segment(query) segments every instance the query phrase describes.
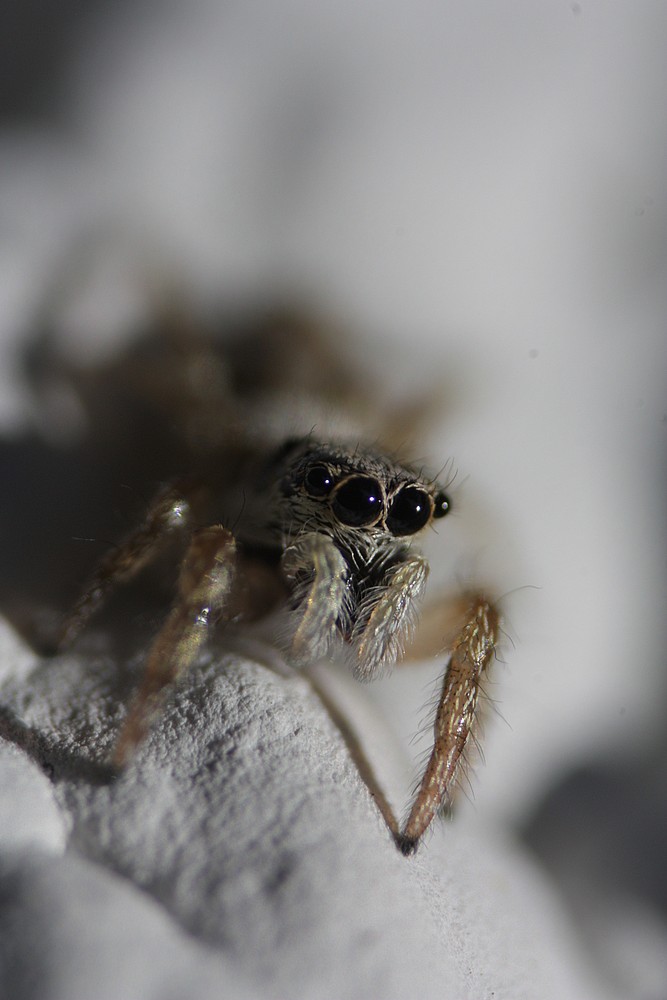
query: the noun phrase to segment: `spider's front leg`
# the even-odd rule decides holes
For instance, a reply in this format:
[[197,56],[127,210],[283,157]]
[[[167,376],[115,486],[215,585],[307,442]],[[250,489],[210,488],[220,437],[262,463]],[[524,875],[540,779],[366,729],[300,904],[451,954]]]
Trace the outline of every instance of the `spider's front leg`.
[[112,761],[116,769],[124,766],[134,750],[145,735],[151,722],[160,709],[168,685],[191,665],[207,636],[209,622],[219,614],[228,600],[233,584],[236,566],[236,546],[232,534],[220,525],[197,530],[193,535],[183,561],[179,581],[177,598],[149,653],[142,682],[134,699],[114,750]]
[[[444,677],[434,722],[434,745],[407,820],[397,840],[399,848],[406,854],[412,853],[442,805],[450,800],[456,780],[465,759],[465,754],[478,712],[478,703],[482,678],[489,667],[497,647],[500,625],[499,612],[483,595],[472,595],[465,603],[465,609],[451,647],[451,655]],[[442,610],[433,606],[430,618],[441,621]],[[410,651],[410,657],[423,655],[424,647],[420,644]]]
[[57,650],[67,649],[90,620],[103,606],[111,593],[119,583],[129,582],[145,567],[155,559],[174,535],[185,531],[190,528],[192,504],[197,500],[202,489],[198,482],[183,480],[171,484],[160,492],[147,510],[143,522],[118,545],[107,553],[96,566],[83,591],[60,627],[55,646]]

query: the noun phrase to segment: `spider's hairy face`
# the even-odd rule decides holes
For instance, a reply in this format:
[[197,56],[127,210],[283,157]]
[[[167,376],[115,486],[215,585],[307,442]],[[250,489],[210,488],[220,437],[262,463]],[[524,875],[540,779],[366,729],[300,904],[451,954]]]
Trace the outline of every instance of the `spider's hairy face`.
[[306,530],[330,535],[345,551],[371,544],[380,547],[404,546],[406,538],[420,531],[435,519],[443,517],[450,508],[449,498],[437,482],[426,478],[415,469],[399,463],[376,451],[315,442],[310,439],[288,442],[284,446],[284,472],[280,480],[280,503],[284,536],[292,538]]

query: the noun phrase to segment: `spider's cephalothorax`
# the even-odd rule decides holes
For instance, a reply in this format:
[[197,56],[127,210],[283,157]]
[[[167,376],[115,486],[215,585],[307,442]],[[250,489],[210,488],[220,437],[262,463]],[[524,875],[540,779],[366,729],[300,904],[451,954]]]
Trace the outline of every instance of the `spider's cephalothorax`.
[[[416,620],[416,601],[421,597],[429,570],[425,558],[412,547],[413,536],[450,510],[450,500],[438,484],[413,469],[372,450],[313,441],[311,437],[291,440],[280,447],[274,460],[276,475],[272,496],[275,508],[267,525],[284,551],[283,569],[294,589],[295,629],[291,639],[291,654],[297,661],[333,655],[345,644],[355,675],[365,679],[373,677],[382,665],[400,658]],[[319,591],[318,601],[313,602],[310,591],[315,580]]]
[[[345,724],[338,723],[387,824],[403,852],[413,851],[439,810],[451,801],[476,718],[481,680],[493,657],[499,633],[499,614],[486,597],[473,592],[453,601],[433,601],[419,615],[429,564],[413,543],[418,534],[450,511],[450,499],[438,482],[379,449],[304,435],[275,442],[276,421],[294,393],[316,395],[353,413],[360,383],[325,342],[310,331],[272,325],[225,351],[202,342],[180,348],[185,357],[156,374],[152,365],[145,383],[159,386],[163,407],[180,405],[184,439],[204,473],[173,482],[158,494],[141,525],[101,561],[61,629],[60,646],[70,643],[118,583],[132,578],[164,549],[166,539],[179,535],[185,543],[177,597],[149,652],[144,677],[117,744],[113,762],[125,765],[159,708],[169,683],[193,662],[212,622],[241,624],[264,617],[294,666],[307,667],[322,659],[342,655],[359,679],[373,679],[386,664],[446,653],[446,666],[434,724],[434,746],[406,822],[400,827]],[[408,409],[393,414],[395,432],[420,415]],[[291,367],[281,364],[288,345],[295,360]],[[386,438],[391,439],[392,415],[387,413]],[[203,387],[192,372],[206,375]]]

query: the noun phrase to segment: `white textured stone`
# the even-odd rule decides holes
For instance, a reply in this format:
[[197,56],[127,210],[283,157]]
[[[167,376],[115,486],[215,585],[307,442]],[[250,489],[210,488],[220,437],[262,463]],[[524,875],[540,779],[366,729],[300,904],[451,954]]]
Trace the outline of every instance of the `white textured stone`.
[[0,747],[0,850],[33,847],[60,853],[64,850],[66,841],[66,824],[54,796],[52,785],[42,771],[11,743],[1,742]]
[[[568,935],[566,921],[542,876],[501,836],[470,823],[439,825],[415,859],[399,855],[336,730],[303,677],[280,677],[266,667],[215,648],[177,687],[146,742],[121,778],[110,780],[101,769],[117,724],[122,670],[109,655],[96,661],[71,654],[46,661],[28,677],[3,686],[3,712],[25,733],[41,733],[42,743],[26,742],[27,751],[47,762],[70,830],[66,860],[50,860],[43,852],[6,850],[0,856],[5,888],[0,930],[12,957],[4,969],[5,983],[16,981],[15,1000],[115,996],[139,997],[148,986],[161,996],[159,983],[170,982],[172,997],[210,996],[217,975],[225,997],[267,996],[326,1000],[333,997],[441,1000],[489,997],[563,1000],[576,996],[601,997]],[[0,780],[16,771],[16,750],[0,761]],[[42,805],[44,822],[49,822],[53,801]],[[35,967],[35,938],[41,942]]]

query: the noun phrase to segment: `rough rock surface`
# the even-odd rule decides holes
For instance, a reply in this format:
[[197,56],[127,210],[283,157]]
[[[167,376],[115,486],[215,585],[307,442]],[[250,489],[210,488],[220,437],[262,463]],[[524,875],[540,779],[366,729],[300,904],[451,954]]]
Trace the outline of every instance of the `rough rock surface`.
[[555,998],[600,996],[586,979],[561,911],[539,871],[501,836],[464,823],[440,824],[416,857],[407,860],[397,852],[337,732],[306,681],[214,648],[176,688],[148,740],[122,777],[110,778],[105,762],[127,696],[128,672],[94,643],[97,652],[35,660],[5,636],[2,697],[3,754],[0,758],[0,940],[0,992],[17,1000],[63,1000],[208,997],[401,998]]

